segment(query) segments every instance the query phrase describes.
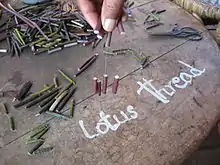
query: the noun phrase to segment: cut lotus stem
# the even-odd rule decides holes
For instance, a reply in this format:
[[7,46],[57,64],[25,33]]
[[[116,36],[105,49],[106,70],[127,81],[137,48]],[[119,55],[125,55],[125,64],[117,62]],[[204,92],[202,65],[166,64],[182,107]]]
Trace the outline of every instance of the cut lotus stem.
[[15,97],[16,99],[20,101],[24,99],[25,98],[27,94],[30,90],[32,86],[32,82],[31,81],[27,81],[29,82],[24,83],[18,93]]
[[9,113],[9,111],[6,103],[0,103],[0,107],[4,110],[6,115],[10,114]]
[[103,89],[102,90],[103,94],[106,94],[107,90],[108,80],[108,76],[109,75],[105,74],[103,76]]
[[33,138],[36,139],[40,139],[35,137],[38,137],[40,133],[41,135],[43,131],[44,132],[46,133],[45,130],[47,130],[49,127],[49,125],[45,125],[41,127],[38,127],[40,128],[35,130],[35,132],[34,130],[31,136],[28,138],[33,139]]
[[38,116],[43,113],[49,110],[49,109],[53,104],[56,100],[55,98],[53,99],[49,102],[43,107],[41,109],[38,114],[35,115]]
[[70,113],[70,117],[72,117],[73,119],[74,115],[75,107],[76,103],[74,99],[70,102],[72,102],[71,105]]
[[15,122],[13,117],[9,117],[10,129],[11,131],[15,131],[16,130],[15,126]]
[[74,86],[73,88],[69,90],[68,94],[65,96],[56,109],[57,112],[60,112],[64,107],[73,95],[75,93],[76,89]]
[[97,94],[98,92],[98,79],[99,78],[95,77],[93,79],[93,84],[94,94]]
[[41,94],[50,90],[54,88],[56,86],[53,84],[51,85],[47,86],[49,85],[44,85],[44,88],[38,92],[32,94],[31,96],[35,96],[36,95]]
[[39,107],[41,108],[48,104],[51,100],[55,99],[55,98],[58,94],[58,92],[55,93],[40,103]]
[[75,81],[66,74],[60,69],[58,69],[58,72],[67,80],[71,83],[74,84],[76,84]]
[[46,99],[55,93],[57,93],[59,90],[59,88],[53,88],[55,89],[51,90],[51,92],[43,94],[43,95],[39,97],[35,100],[34,100],[27,105],[26,104],[26,109],[31,107]]
[[58,78],[57,75],[54,75],[53,81],[56,88],[59,86]]
[[74,84],[70,83],[61,91],[60,92],[55,98],[57,99],[62,93],[69,90],[73,85]]
[[115,94],[117,93],[119,84],[119,77],[117,74],[114,78],[114,80],[112,88],[112,93]]
[[101,96],[101,81],[99,79],[97,83],[98,85],[98,95]]
[[48,127],[50,125],[46,124],[40,124],[37,126],[32,128],[31,131],[37,131],[42,128],[44,127]]
[[55,147],[49,146],[51,147],[47,147],[39,149],[33,152],[33,155],[38,155],[48,152],[52,151],[54,148]]
[[41,141],[33,147],[28,153],[28,155],[31,155],[41,147],[44,143],[44,141]]
[[50,128],[51,127],[46,127],[45,129],[34,137],[36,139],[41,139],[47,132]]
[[68,91],[64,91],[56,100],[51,106],[49,109],[49,111],[54,111],[58,105],[64,98],[68,93]]
[[35,143],[44,142],[46,140],[44,139],[30,139],[25,143],[27,144],[31,144]]

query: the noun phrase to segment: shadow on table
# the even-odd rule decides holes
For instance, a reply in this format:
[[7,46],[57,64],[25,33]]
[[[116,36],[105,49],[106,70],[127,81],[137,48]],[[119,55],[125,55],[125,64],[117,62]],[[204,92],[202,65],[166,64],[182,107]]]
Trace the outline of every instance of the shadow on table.
[[215,126],[208,137],[202,143],[198,150],[194,152],[191,156],[184,161],[181,165],[220,165],[220,126],[218,129],[218,126]]

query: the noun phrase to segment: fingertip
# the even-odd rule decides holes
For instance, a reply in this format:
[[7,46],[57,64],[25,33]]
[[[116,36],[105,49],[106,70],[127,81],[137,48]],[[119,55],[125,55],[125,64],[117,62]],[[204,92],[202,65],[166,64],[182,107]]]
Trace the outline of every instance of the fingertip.
[[112,32],[116,27],[118,22],[121,17],[122,9],[124,0],[104,0],[101,15],[102,25],[105,31],[110,32]]
[[90,12],[92,13],[87,13],[85,16],[84,14],[85,18],[92,28],[95,29],[98,23],[99,19],[98,18],[98,14],[95,12]]
[[112,32],[115,28],[117,24],[117,20],[113,19],[107,19],[109,18],[105,19],[105,17],[102,22],[102,25],[105,31],[110,32]]
[[94,8],[94,4],[90,1],[84,0],[77,0],[77,2],[86,20],[90,25],[93,29],[94,29],[97,24],[98,20],[98,13],[95,7]]

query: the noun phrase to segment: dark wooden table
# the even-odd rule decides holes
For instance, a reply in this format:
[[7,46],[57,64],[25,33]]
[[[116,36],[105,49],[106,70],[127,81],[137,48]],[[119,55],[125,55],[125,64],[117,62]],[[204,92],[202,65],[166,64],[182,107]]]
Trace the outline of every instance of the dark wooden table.
[[[53,145],[56,149],[45,155],[31,157],[27,155],[28,147],[25,142],[28,137],[27,131],[36,125],[49,119],[48,115],[35,116],[37,107],[30,110],[9,108],[15,119],[17,127],[17,132],[10,132],[8,128],[8,119],[0,109],[0,165],[7,165],[37,165],[41,164],[48,165],[142,165],[150,164],[154,165],[179,164],[190,153],[197,148],[200,143],[207,135],[219,117],[220,112],[219,108],[220,104],[219,98],[220,94],[220,63],[219,50],[216,44],[204,27],[193,17],[176,5],[166,0],[148,1],[138,0],[133,9],[133,14],[136,19],[136,23],[126,23],[126,36],[119,36],[116,30],[113,35],[112,48],[131,48],[150,57],[153,62],[144,70],[136,69],[139,67],[133,55],[107,57],[107,73],[111,82],[116,74],[123,78],[120,82],[120,87],[117,94],[112,94],[110,86],[106,95],[98,96],[91,96],[93,92],[91,79],[95,76],[103,78],[105,57],[102,52],[102,43],[93,53],[91,47],[79,47],[67,49],[61,52],[51,55],[34,56],[28,53],[22,55],[20,59],[7,57],[0,58],[0,86],[5,88],[17,85],[31,79],[34,83],[33,91],[38,90],[46,83],[52,83],[53,74],[57,73],[57,68],[61,68],[71,75],[73,75],[80,63],[96,52],[100,55],[95,64],[86,72],[77,79],[78,89],[74,97],[79,103],[76,107],[74,119],[66,121],[54,118],[49,121],[51,128],[47,136],[45,146]],[[191,26],[203,32],[204,39],[199,42],[182,39],[153,39],[148,36],[148,32],[170,31],[176,23],[182,26]],[[153,8],[168,10],[160,16],[164,25],[148,31],[145,30],[143,23],[145,15],[138,11],[137,8],[149,10]],[[118,117],[120,124],[115,121]],[[10,102],[12,100],[0,100]],[[154,61],[159,55],[161,57]]]

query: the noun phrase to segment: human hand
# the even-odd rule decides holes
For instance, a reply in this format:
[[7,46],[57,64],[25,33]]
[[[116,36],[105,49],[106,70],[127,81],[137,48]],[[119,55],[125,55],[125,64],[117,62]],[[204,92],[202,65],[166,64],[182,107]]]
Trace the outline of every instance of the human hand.
[[115,28],[120,20],[121,20],[123,13],[123,5],[125,0],[77,0],[78,5],[84,16],[93,29],[95,29],[98,23],[100,22],[100,17],[101,19],[102,26],[106,32],[112,32]]

